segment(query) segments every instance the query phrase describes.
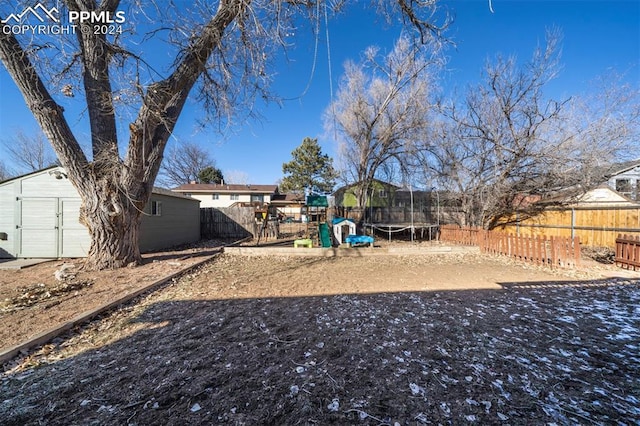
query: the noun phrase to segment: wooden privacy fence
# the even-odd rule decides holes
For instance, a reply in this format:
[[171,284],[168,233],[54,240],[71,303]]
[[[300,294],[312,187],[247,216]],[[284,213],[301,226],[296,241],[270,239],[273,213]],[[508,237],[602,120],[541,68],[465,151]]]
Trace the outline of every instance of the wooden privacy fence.
[[257,222],[255,218],[255,208],[250,206],[246,207],[235,206],[237,207],[213,208],[200,208],[201,238],[206,239],[218,238],[223,239],[240,239],[253,236],[255,238],[261,237],[264,240],[279,238],[279,225],[277,221],[268,221],[267,226],[263,226],[263,222]]
[[580,264],[580,242],[578,237],[570,238],[537,236],[533,237],[521,236],[494,231],[487,231],[479,228],[465,227],[459,227],[452,225],[443,225],[441,229],[441,240],[466,245],[477,245],[483,253],[498,254],[508,256],[523,261],[553,267],[574,267]]
[[640,236],[640,206],[581,206],[573,208],[557,209],[550,209],[535,217],[516,221],[512,224],[503,226],[500,231],[519,235],[538,236],[579,237],[582,245],[586,246],[614,248],[616,239],[620,234],[624,234]]
[[631,269],[635,270],[640,267],[640,237],[636,236],[619,234],[616,239],[615,258],[616,265],[627,269]]
[[218,238],[225,239],[236,239],[245,238],[254,235],[256,223],[255,218],[255,209],[252,207],[231,207],[227,208],[200,208],[201,236],[204,239]]

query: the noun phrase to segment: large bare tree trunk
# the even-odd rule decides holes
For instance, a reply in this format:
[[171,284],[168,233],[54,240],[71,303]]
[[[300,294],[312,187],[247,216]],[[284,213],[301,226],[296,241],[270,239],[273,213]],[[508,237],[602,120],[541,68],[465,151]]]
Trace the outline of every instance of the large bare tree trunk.
[[110,205],[112,201],[101,199],[103,194],[93,193],[91,194],[83,194],[83,207],[81,215],[81,221],[88,229],[91,236],[91,244],[85,264],[85,268],[92,270],[113,269],[128,266],[139,265],[142,260],[139,248],[140,211],[131,203],[119,203],[124,208],[119,211],[106,211],[104,207]]

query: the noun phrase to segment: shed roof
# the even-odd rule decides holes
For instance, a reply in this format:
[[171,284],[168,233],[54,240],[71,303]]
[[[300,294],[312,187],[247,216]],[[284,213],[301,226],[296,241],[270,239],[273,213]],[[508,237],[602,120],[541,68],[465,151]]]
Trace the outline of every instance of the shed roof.
[[39,174],[40,173],[48,170],[52,170],[58,168],[64,170],[61,166],[53,165],[39,170],[26,173],[18,176],[12,177],[9,178],[4,180],[0,180],[0,184],[2,184],[27,177],[31,175]]
[[[66,170],[61,166],[54,165],[49,167],[34,171],[21,175],[10,178],[3,181],[0,181],[0,185],[18,180],[27,178],[31,176],[41,174],[41,173],[55,170],[59,170],[66,175]],[[161,195],[188,200],[200,202],[200,201],[184,195],[179,193],[174,192],[168,189],[154,186],[152,190],[153,194]]]

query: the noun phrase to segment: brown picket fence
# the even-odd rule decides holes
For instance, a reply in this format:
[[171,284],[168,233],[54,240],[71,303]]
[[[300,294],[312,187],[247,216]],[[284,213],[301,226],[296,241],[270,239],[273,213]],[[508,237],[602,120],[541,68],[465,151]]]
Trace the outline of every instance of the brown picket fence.
[[454,225],[440,225],[440,240],[451,242],[462,245],[475,246],[480,246],[480,235],[482,231],[480,228],[470,227],[461,227]]
[[453,225],[441,225],[440,240],[465,245],[474,245],[480,247],[480,252],[507,256],[521,261],[553,267],[561,267],[572,268],[580,265],[580,242],[578,237],[570,238],[565,237],[521,236],[495,231],[489,231],[473,227],[460,227]]
[[619,234],[615,241],[616,248],[615,251],[615,263],[620,267],[635,270],[640,267],[640,237],[626,234]]

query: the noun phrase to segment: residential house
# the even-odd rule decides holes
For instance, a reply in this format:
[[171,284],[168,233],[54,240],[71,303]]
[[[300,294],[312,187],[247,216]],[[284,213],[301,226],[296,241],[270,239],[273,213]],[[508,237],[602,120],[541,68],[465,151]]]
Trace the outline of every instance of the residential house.
[[255,205],[260,206],[271,203],[272,197],[278,194],[278,185],[232,184],[209,184],[191,183],[182,185],[172,189],[172,191],[196,199],[200,201],[200,208],[208,208],[212,207],[217,208],[230,207],[236,205]]
[[[78,192],[68,179],[65,168],[55,166],[0,182],[0,258],[61,258],[86,256],[90,243],[90,238],[87,228],[79,222],[79,213],[81,202]],[[200,213],[198,201],[164,189],[154,188],[149,201],[145,207],[141,218],[140,235],[140,251],[146,252],[198,241],[200,237]]]
[[[366,208],[375,207],[373,208],[390,207],[394,205],[395,193],[401,189],[400,187],[374,178],[367,193],[366,202]],[[350,209],[355,208],[357,204],[356,190],[359,184],[351,184],[337,189],[334,193],[336,207]]]
[[629,162],[614,164],[605,171],[604,176],[609,187],[622,195],[634,201],[640,201],[640,160],[629,161]]
[[[436,223],[436,217],[439,201],[438,196],[434,202],[434,193],[430,191],[415,190],[402,187],[376,179],[372,183],[368,194],[364,211],[364,221],[372,223],[391,223],[395,224],[415,222]],[[359,213],[355,192],[357,185],[353,184],[338,189],[335,194],[336,215],[342,217],[357,217]]]

